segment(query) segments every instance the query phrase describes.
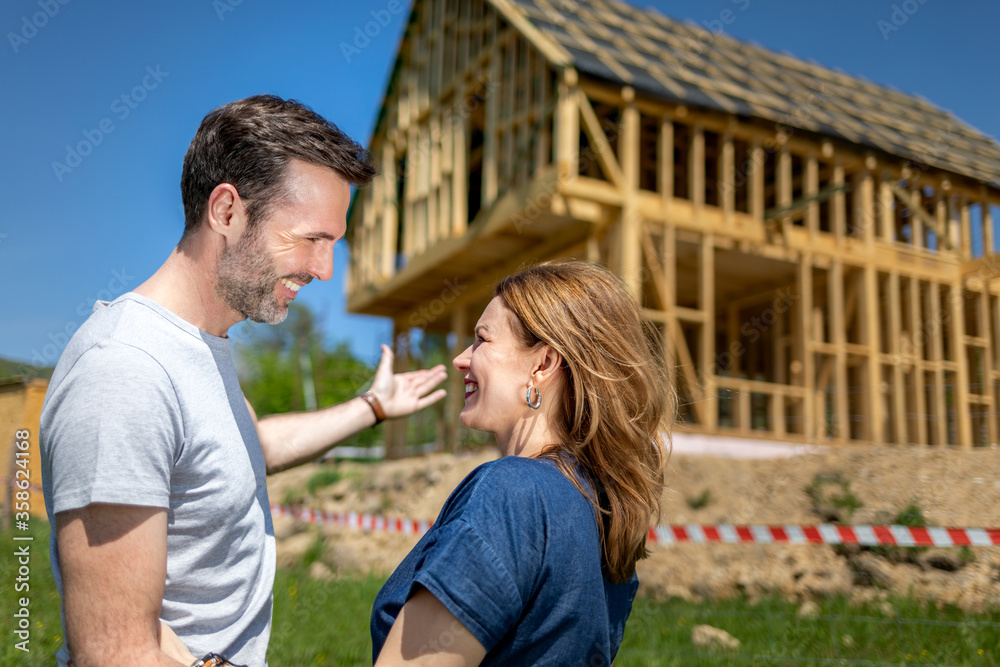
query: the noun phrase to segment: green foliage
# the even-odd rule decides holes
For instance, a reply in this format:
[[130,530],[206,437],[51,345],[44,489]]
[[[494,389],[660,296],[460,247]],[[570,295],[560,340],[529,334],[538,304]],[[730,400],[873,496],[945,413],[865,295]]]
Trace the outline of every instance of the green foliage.
[[850,482],[839,472],[829,474],[818,473],[805,490],[813,502],[814,511],[825,520],[840,523],[849,523],[855,511],[863,507],[863,503],[855,495],[850,488]]
[[699,496],[685,498],[687,505],[693,510],[698,510],[707,506],[711,500],[711,494],[710,489],[705,488]]
[[921,509],[916,503],[912,501],[905,509],[898,513],[893,522],[895,525],[899,525],[911,527],[925,527],[928,525]]
[[[307,307],[292,302],[287,319],[279,325],[256,328],[252,340],[239,349],[238,362],[242,390],[259,417],[308,409],[307,393],[311,378],[318,409],[354,398],[372,380],[375,368],[356,358],[344,341],[332,346],[327,345],[313,314]],[[366,429],[342,444],[356,446],[372,446],[381,440],[382,426],[372,429]]]
[[304,491],[300,488],[291,486],[287,488],[282,496],[281,504],[287,506],[299,506],[304,504],[306,497]]
[[339,470],[335,468],[323,467],[311,476],[307,482],[307,490],[310,495],[314,494],[317,490],[334,484],[340,480],[342,476]]

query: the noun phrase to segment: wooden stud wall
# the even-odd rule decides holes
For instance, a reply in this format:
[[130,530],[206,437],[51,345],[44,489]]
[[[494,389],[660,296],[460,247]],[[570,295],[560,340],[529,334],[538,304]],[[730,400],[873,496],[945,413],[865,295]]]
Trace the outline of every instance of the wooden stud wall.
[[[690,400],[687,429],[793,440],[972,446],[997,443],[1000,436],[1000,261],[994,254],[997,190],[958,175],[917,169],[900,159],[823,138],[644,98],[630,88],[581,79],[573,68],[553,69],[550,54],[505,22],[490,3],[430,0],[417,4],[419,13],[401,48],[399,66],[372,144],[381,169],[374,185],[361,191],[354,218],[350,290],[378,289],[441,242],[464,237],[478,212],[469,209],[468,175],[481,164],[480,214],[485,215],[511,192],[521,192],[551,160],[559,178],[550,213],[587,221],[591,233],[580,254],[616,269],[665,335],[669,373]],[[794,297],[755,342],[744,328],[783,289]],[[465,303],[442,315],[457,335],[475,316]],[[481,150],[472,151],[472,122],[485,122]],[[596,166],[581,174],[581,159]]]

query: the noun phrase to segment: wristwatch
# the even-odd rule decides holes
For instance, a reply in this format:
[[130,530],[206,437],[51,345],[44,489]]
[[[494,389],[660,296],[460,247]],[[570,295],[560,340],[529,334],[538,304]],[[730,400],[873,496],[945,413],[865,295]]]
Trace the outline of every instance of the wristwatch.
[[214,653],[208,653],[203,657],[195,661],[190,667],[221,667],[225,666],[238,667],[246,667],[229,662],[225,656]]

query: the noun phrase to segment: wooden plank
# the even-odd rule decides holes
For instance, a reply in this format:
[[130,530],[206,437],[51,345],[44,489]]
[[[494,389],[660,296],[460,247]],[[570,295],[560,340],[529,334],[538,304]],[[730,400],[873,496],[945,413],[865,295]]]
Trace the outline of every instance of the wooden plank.
[[831,262],[828,285],[828,300],[830,311],[832,343],[838,347],[833,361],[834,407],[834,424],[835,436],[838,440],[845,441],[850,439],[846,357],[845,345],[846,341],[846,329],[843,291],[844,281],[844,265],[838,258]]
[[764,185],[764,168],[765,154],[760,139],[755,137],[752,142],[750,150],[750,161],[749,188],[750,210],[751,216],[756,220],[763,221],[765,208]]
[[[859,312],[861,318],[861,329],[865,338],[864,343],[867,348],[866,389],[868,400],[866,401],[869,420],[868,431],[868,439],[874,443],[880,444],[886,442],[884,424],[884,404],[881,387],[881,370],[879,361],[880,345],[879,326],[881,309],[886,308],[889,304],[880,304],[878,297],[878,278],[876,268],[872,263],[866,263],[863,274],[864,286],[864,306]],[[870,224],[865,236],[873,235]],[[862,183],[862,190],[866,187]],[[890,294],[890,300],[894,297]]]
[[582,92],[578,92],[577,99],[584,131],[589,142],[591,151],[597,159],[604,173],[610,182],[620,189],[624,188],[625,177],[601,125],[589,101]]
[[881,226],[881,237],[885,242],[902,241],[896,238],[896,226],[894,200],[889,174],[883,172],[878,188],[878,204]]
[[699,306],[705,319],[701,327],[700,354],[699,365],[701,369],[704,403],[702,424],[713,431],[718,425],[718,396],[715,381],[715,277],[714,238],[707,233],[701,240],[699,263]]
[[949,317],[952,327],[950,342],[952,347],[951,354],[952,358],[957,364],[957,369],[955,373],[955,386],[952,393],[956,424],[956,439],[959,446],[965,448],[972,448],[972,431],[969,404],[970,389],[969,380],[968,356],[965,341],[965,319],[963,309],[964,300],[960,283],[952,283],[949,287]]
[[673,122],[670,116],[661,116],[657,156],[658,174],[660,185],[659,189],[664,202],[664,207],[667,208],[674,196],[674,139]]
[[978,298],[978,306],[980,334],[989,341],[983,348],[983,365],[982,380],[984,384],[979,393],[990,398],[986,408],[987,435],[989,444],[993,444],[998,442],[997,420],[993,416],[996,411],[998,398],[994,393],[992,380],[994,364],[994,341],[990,341],[992,333],[990,323],[991,310],[990,305],[991,296],[988,289],[984,288]]
[[874,176],[870,170],[865,170],[860,176],[860,186],[857,191],[855,224],[861,226],[862,236],[866,244],[870,246],[874,244],[877,233],[877,224],[874,191],[875,193]]
[[[500,96],[499,91],[487,95],[486,99],[484,139],[484,149],[482,167],[482,196],[481,209],[488,209],[498,197],[499,161],[498,131]],[[492,49],[488,67],[489,81],[501,83],[501,51],[495,44]]]
[[727,131],[722,135],[721,158],[721,178],[718,186],[721,192],[721,206],[723,210],[723,218],[727,226],[732,224],[735,207],[735,152],[734,141],[732,133]]
[[699,124],[694,124],[691,129],[691,144],[689,155],[688,171],[689,175],[689,198],[693,205],[697,214],[700,208],[704,206],[705,196],[705,145],[704,128]]
[[453,170],[451,175],[452,183],[452,204],[451,237],[461,236],[466,231],[468,223],[467,157],[466,137],[469,131],[469,114],[462,114],[460,118],[454,118],[451,123],[452,135],[452,152]]
[[947,429],[944,370],[942,364],[943,356],[943,342],[942,329],[944,325],[940,300],[939,283],[931,281],[928,292],[929,310],[933,325],[930,329],[932,360],[930,365],[934,375],[934,382],[932,402],[936,444],[942,446],[947,444]]
[[581,115],[578,102],[580,95],[575,86],[577,76],[575,70],[565,70],[558,86],[558,94],[556,124],[556,131],[557,143],[556,149],[559,183],[564,185],[577,179],[579,171],[579,143],[580,119]]
[[[983,236],[983,243],[984,255],[990,255],[995,253],[995,231],[993,225],[993,219],[990,200],[988,196],[986,186],[981,186],[979,200],[981,208],[981,213]],[[996,443],[996,440],[991,441]]]
[[970,211],[970,203],[964,194],[959,197],[958,203],[960,220],[959,221],[960,229],[961,249],[962,257],[969,258],[973,257],[972,246],[972,231]]
[[914,393],[917,418],[916,444],[930,444],[928,430],[928,419],[923,418],[927,413],[926,395],[924,379],[923,344],[924,333],[922,328],[923,320],[922,314],[924,301],[921,297],[921,282],[915,277],[910,277],[908,293],[910,304],[910,320],[909,324],[912,342],[912,352]]
[[893,358],[892,371],[893,397],[893,420],[896,444],[909,444],[914,442],[914,436],[907,433],[905,390],[901,356],[902,326],[902,314],[901,303],[902,295],[898,269],[892,269],[889,274],[889,281],[888,285],[889,299],[887,306],[889,310],[889,351]]
[[398,200],[396,166],[395,149],[391,142],[387,142],[383,149],[382,177],[385,183],[384,194],[386,203],[383,214],[382,227],[382,249],[378,283],[389,279],[395,271],[395,256],[398,235],[400,231],[398,227],[398,208],[400,204]]
[[804,253],[797,267],[797,279],[798,301],[794,304],[793,335],[795,360],[801,364],[801,372],[792,378],[792,382],[804,388],[805,396],[801,404],[801,410],[803,438],[808,442],[817,440],[819,432],[816,416],[815,357],[811,347],[815,334],[812,330],[810,318],[813,308],[813,279],[812,256]]
[[[622,212],[621,277],[637,299],[642,300],[641,257],[641,220],[637,206],[636,198],[639,187],[640,155],[640,114],[634,104],[627,103],[622,113],[622,129],[619,146],[624,189],[625,205]],[[627,96],[634,100],[634,91],[628,90]]]
[[809,203],[806,208],[806,226],[809,232],[810,238],[814,240],[819,231],[819,212],[820,202],[814,199],[819,190],[819,176],[818,161],[814,152],[810,152],[807,158],[805,167],[804,196],[809,199]]
[[[835,192],[832,198],[832,230],[834,235],[838,242],[844,238],[846,234],[846,199],[844,190],[841,189]],[[838,155],[834,161],[832,184],[835,186],[843,186],[845,183],[845,178],[844,167]]]

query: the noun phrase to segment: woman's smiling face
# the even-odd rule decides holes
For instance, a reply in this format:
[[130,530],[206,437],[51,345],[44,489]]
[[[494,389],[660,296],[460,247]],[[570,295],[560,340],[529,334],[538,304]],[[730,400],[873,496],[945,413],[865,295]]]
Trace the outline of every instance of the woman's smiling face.
[[508,438],[518,420],[530,411],[525,399],[533,368],[533,351],[525,347],[512,328],[511,321],[514,316],[499,297],[495,297],[484,311],[475,328],[475,342],[453,360],[454,367],[465,376],[465,405],[460,418],[463,425],[477,430],[494,433],[499,440]]

